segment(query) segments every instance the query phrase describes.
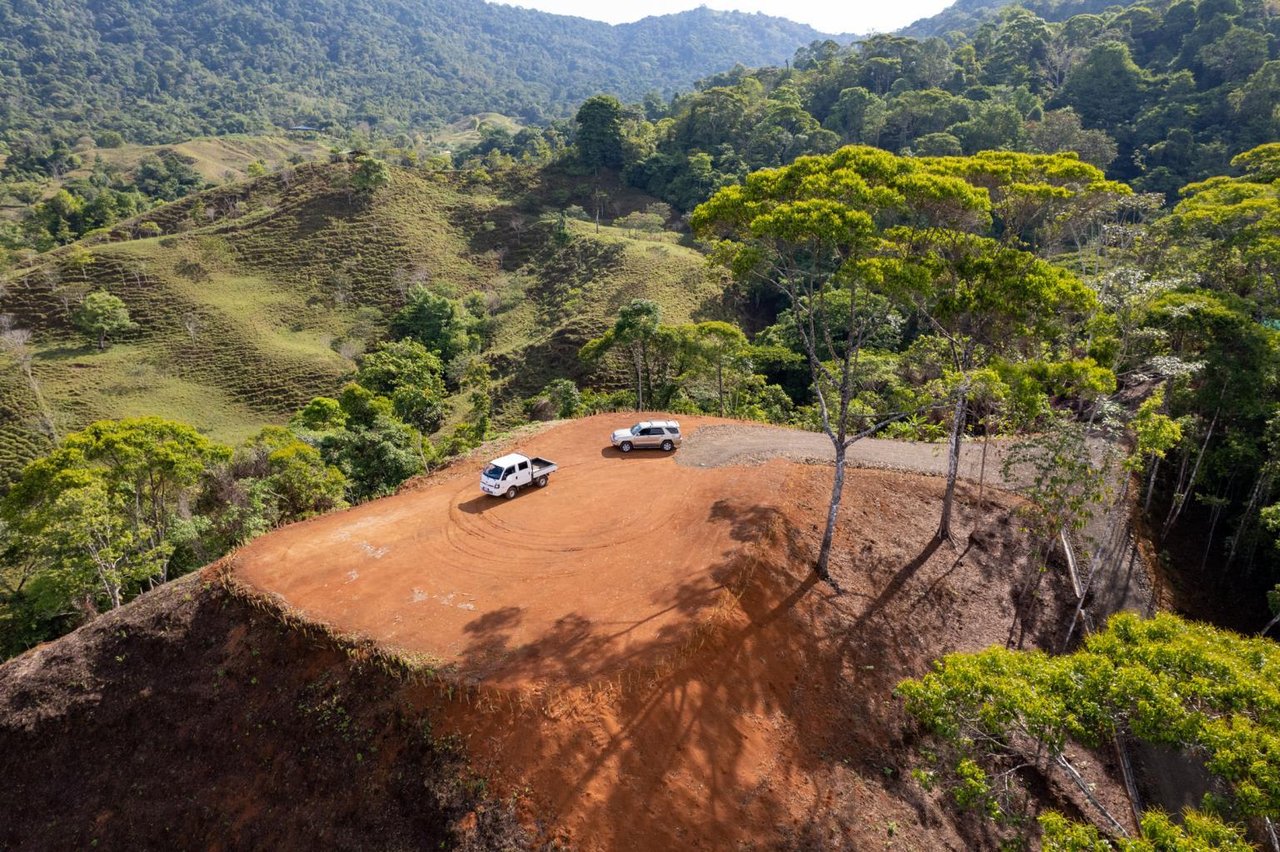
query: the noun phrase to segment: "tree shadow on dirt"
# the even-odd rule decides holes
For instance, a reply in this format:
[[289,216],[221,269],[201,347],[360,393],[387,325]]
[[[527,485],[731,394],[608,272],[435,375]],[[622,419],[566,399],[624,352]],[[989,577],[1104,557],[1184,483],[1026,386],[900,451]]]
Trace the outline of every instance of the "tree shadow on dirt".
[[[622,670],[682,654],[704,620],[716,617],[715,607],[732,602],[733,585],[742,567],[730,552],[704,572],[674,586],[656,591],[649,599],[655,608],[638,620],[612,621],[572,612],[551,623],[534,641],[521,641],[515,637],[522,622],[504,610],[474,620],[464,627],[471,640],[460,656],[458,670],[480,678],[497,676],[504,682],[526,682],[533,679],[575,684],[591,683],[620,677]],[[728,534],[737,546],[774,536],[783,518],[776,508],[765,506],[735,506],[721,500],[710,509],[709,520],[715,525],[728,525]],[[505,501],[477,497],[468,503],[488,502],[499,507]],[[649,623],[659,620],[668,622],[649,634]],[[647,636],[640,641],[632,637],[642,632]],[[799,543],[791,542],[788,547],[795,550]]]
[[[539,810],[585,837],[615,848],[671,848],[791,843],[788,848],[864,848],[871,838],[864,811],[872,800],[895,822],[909,821],[926,846],[935,830],[983,846],[993,845],[985,824],[946,812],[908,776],[919,733],[892,693],[902,678],[923,675],[933,660],[952,650],[971,650],[1000,642],[1009,587],[1024,577],[1029,559],[1006,512],[958,508],[959,546],[937,543],[935,507],[922,499],[905,507],[881,537],[869,538],[867,526],[850,521],[858,509],[880,512],[879,503],[855,490],[846,499],[851,519],[842,519],[833,571],[845,594],[836,595],[810,570],[819,535],[811,504],[764,506],[747,498],[726,498],[709,507],[707,521],[733,540],[706,573],[655,595],[656,617],[681,616],[640,640],[630,639],[645,622],[612,624],[575,615],[553,624],[535,641],[512,647],[509,616],[476,626],[462,669],[480,665],[508,676],[534,673],[552,684],[597,684],[595,696],[544,693],[544,706],[485,731],[540,793]],[[1046,609],[1058,605],[1061,578],[1048,577],[1042,590]],[[826,845],[804,845],[820,836]]]

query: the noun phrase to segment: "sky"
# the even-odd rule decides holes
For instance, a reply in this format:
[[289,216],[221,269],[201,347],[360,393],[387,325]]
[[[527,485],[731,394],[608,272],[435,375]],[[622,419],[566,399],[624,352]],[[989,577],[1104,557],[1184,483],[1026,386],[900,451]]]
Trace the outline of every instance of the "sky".
[[952,0],[809,0],[641,0],[631,3],[612,3],[599,0],[505,0],[507,4],[615,23],[629,22],[651,15],[674,13],[705,5],[711,8],[763,13],[807,24],[825,33],[853,33],[888,32],[904,26],[920,18],[935,14],[951,4]]

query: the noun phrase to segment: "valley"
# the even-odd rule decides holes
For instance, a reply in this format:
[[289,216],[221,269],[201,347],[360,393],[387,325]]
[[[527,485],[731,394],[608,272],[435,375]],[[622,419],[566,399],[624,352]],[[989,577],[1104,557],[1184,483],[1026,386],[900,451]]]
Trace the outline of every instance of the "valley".
[[782,18],[702,8],[616,25],[469,0],[248,5],[238,0],[71,1],[53,8],[0,0],[0,778],[0,848],[24,849],[868,850],[1046,850],[1050,852],[1275,852],[1280,822],[1280,250],[1280,18],[1270,0],[963,0],[896,33],[828,36]]

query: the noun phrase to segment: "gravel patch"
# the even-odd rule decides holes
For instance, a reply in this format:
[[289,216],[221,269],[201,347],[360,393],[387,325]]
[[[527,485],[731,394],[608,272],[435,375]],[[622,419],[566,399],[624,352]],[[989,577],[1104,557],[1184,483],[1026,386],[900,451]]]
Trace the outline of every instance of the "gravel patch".
[[[834,460],[833,444],[825,434],[781,427],[733,424],[704,426],[686,439],[676,455],[677,464],[694,467],[755,466],[775,458],[810,464],[831,464]],[[881,469],[945,477],[947,467],[946,444],[863,438],[848,449],[847,460],[852,467]],[[984,473],[983,444],[970,442],[962,445],[959,473],[961,478],[977,481],[981,478],[994,485],[1009,487],[1000,472],[1005,446],[994,440],[987,449]]]

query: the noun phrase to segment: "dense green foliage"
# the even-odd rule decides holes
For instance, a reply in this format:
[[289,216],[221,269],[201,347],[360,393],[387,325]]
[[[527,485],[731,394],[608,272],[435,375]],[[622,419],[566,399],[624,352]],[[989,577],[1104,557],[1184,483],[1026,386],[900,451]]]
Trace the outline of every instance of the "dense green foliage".
[[601,88],[629,98],[690,85],[701,76],[741,61],[752,65],[779,62],[820,35],[810,28],[777,18],[699,10],[617,26],[473,0],[323,2],[306,4],[198,3],[169,1],[43,4],[6,0],[0,3],[0,140],[18,129],[74,135],[116,133],[136,142],[167,142],[196,135],[255,132],[274,127],[309,126],[326,130],[368,128],[383,133],[425,129],[467,114],[497,111],[532,121],[563,114]]
[[[713,412],[742,419],[788,422],[794,404],[785,391],[757,371],[760,356],[778,353],[763,353],[751,346],[742,330],[730,323],[719,321],[672,325],[662,323],[660,306],[650,300],[636,299],[622,307],[613,326],[581,347],[580,355],[587,363],[597,363],[610,352],[623,351],[633,370],[634,390],[629,400],[638,408],[688,413]],[[581,399],[573,386],[551,383],[535,401],[545,398],[562,417],[580,413]]]
[[99,609],[116,607],[137,593],[208,562],[275,526],[388,493],[436,459],[435,451],[418,430],[437,427],[445,394],[440,360],[416,341],[407,340],[386,344],[363,358],[354,379],[336,399],[316,398],[299,411],[288,428],[270,426],[235,450],[210,441],[188,426],[154,417],[98,422],[65,438],[53,452],[29,464],[0,507],[0,652],[7,655],[62,632]]
[[[986,153],[972,158],[903,158],[866,146],[849,146],[827,157],[804,157],[787,167],[753,173],[743,184],[726,187],[694,211],[691,224],[702,236],[720,239],[716,253],[743,286],[782,294],[787,317],[779,335],[809,367],[814,420],[833,442],[836,466],[827,523],[817,567],[824,580],[843,488],[845,451],[851,443],[908,417],[951,411],[949,469],[938,536],[948,538],[960,445],[980,395],[987,404],[1013,397],[994,367],[999,364],[1029,380],[1038,373],[1022,364],[1078,363],[1095,369],[1082,329],[1097,306],[1095,295],[1071,274],[1036,257],[1028,249],[1042,240],[1045,226],[1095,196],[1124,195],[1127,189],[1104,181],[1100,171],[1070,156]],[[1054,389],[1046,383],[1039,396],[1078,397],[1078,388]],[[932,373],[926,381],[911,381],[922,367]],[[895,325],[906,333],[885,335]]]
[[[845,48],[828,40],[801,50],[789,68],[735,69],[703,80],[698,90],[661,107],[651,101],[633,108],[622,119],[627,180],[686,210],[753,169],[781,166],[802,154],[822,154],[849,143],[874,145],[895,152],[933,156],[969,154],[996,149],[1049,153],[1072,151],[1138,190],[1174,195],[1183,184],[1225,171],[1231,156],[1280,136],[1275,104],[1280,100],[1277,21],[1261,0],[1183,2],[1110,8],[1053,22],[1017,6],[972,31],[923,40],[880,34]],[[1074,8],[1053,4],[1058,13]]]
[[[159,203],[176,200],[206,187],[204,179],[191,167],[191,160],[166,147],[144,158],[132,172],[107,164],[99,154],[89,164],[57,138],[23,132],[9,142],[10,153],[0,171],[0,201],[7,195],[27,206],[20,221],[10,223],[0,219],[0,253],[5,249],[32,248],[42,251],[72,242],[88,234],[106,229]],[[67,174],[69,170],[88,170],[87,176]]]
[[98,291],[86,295],[74,316],[75,324],[101,349],[105,349],[108,338],[122,332],[129,330],[135,326],[130,318],[126,307],[122,300],[106,291]]
[[1111,0],[959,0],[937,14],[917,21],[899,31],[899,34],[923,40],[932,37],[947,37],[974,31],[982,25],[997,19],[1013,5],[1027,9],[1047,21],[1062,21],[1077,15],[1097,14],[1124,4],[1116,3]]
[[[1229,794],[1215,802],[1216,815],[1191,818],[1185,827],[1202,845],[1159,845],[1154,848],[1249,849],[1240,832],[1221,823],[1280,813],[1280,683],[1280,645],[1265,639],[1249,639],[1162,613],[1149,621],[1121,613],[1104,630],[1089,637],[1080,651],[1058,656],[993,648],[979,653],[946,655],[923,679],[906,681],[898,687],[909,712],[954,748],[958,798],[995,816],[1013,816],[1016,805],[1006,777],[1022,772],[1073,772],[1063,752],[1070,742],[1098,746],[1119,733],[1146,742],[1193,750],[1203,756],[1207,770],[1223,782]],[[1098,837],[1091,828],[1074,832],[1059,818],[1050,817],[1045,826],[1056,849],[1109,849],[1106,844],[1078,845],[1086,836]],[[1182,831],[1155,818],[1142,832],[1149,839]],[[1122,849],[1152,848],[1122,845]]]
[[1045,813],[1039,820],[1043,831],[1042,848],[1048,852],[1255,852],[1256,847],[1243,837],[1238,827],[1224,822],[1212,815],[1186,809],[1177,819],[1159,811],[1147,811],[1142,816],[1139,836],[1108,839],[1094,826],[1070,821],[1057,812]]

